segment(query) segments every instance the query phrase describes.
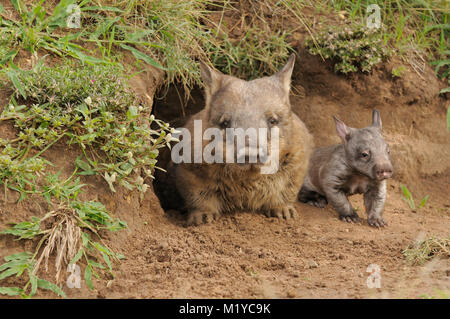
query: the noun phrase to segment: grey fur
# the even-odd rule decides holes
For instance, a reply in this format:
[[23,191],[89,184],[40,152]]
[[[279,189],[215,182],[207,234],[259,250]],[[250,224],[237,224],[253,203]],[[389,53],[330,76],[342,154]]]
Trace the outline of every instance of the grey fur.
[[389,155],[389,148],[382,136],[382,125],[379,112],[374,109],[372,117],[372,125],[361,129],[350,128],[334,116],[337,132],[342,140],[342,144],[320,148],[316,149],[311,158],[307,174],[299,194],[299,200],[320,207],[325,207],[328,202],[339,214],[340,219],[349,222],[357,222],[359,217],[348,200],[347,196],[359,193],[364,195],[364,201],[369,225],[379,227],[388,225],[382,217],[386,196],[386,179],[392,177],[393,169]]

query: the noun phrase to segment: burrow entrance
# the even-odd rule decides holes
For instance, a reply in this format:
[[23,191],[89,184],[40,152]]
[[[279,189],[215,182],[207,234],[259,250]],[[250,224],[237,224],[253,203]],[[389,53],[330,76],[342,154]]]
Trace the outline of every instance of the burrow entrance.
[[[185,92],[181,84],[174,84],[167,88],[161,89],[156,93],[152,113],[155,117],[168,123],[174,128],[183,127],[185,123],[190,116],[199,112],[204,108],[204,102],[203,89],[197,86],[192,89],[189,98],[185,98]],[[157,166],[167,171],[155,170],[155,179],[153,183],[155,193],[159,199],[162,207],[165,211],[176,210],[184,213],[184,203],[182,198],[178,193],[175,182],[175,178],[172,171],[168,170],[168,165],[171,160],[170,151],[168,148],[163,148],[159,154]]]

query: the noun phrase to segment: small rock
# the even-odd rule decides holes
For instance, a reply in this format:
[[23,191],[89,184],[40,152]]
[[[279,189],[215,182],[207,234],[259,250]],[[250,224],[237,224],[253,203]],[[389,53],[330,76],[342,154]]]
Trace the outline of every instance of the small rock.
[[317,268],[319,266],[317,262],[313,260],[309,260],[307,264],[308,268],[312,269],[313,268]]
[[287,297],[290,298],[295,298],[296,296],[296,292],[293,290],[291,290],[287,292]]
[[160,242],[159,248],[161,249],[165,249],[168,248],[169,245],[168,244],[166,241],[161,241],[163,242]]

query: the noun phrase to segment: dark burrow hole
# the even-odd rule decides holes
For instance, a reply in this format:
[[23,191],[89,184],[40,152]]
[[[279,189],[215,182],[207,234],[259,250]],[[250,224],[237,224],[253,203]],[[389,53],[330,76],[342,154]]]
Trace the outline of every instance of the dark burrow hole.
[[[203,89],[199,87],[195,87],[191,90],[189,99],[185,99],[185,92],[181,84],[173,84],[168,89],[164,88],[156,93],[152,112],[156,118],[164,121],[168,123],[174,128],[183,127],[187,119],[192,115],[201,111],[204,107],[204,102]],[[155,170],[155,178],[153,182],[154,190],[156,195],[159,199],[162,207],[165,211],[176,210],[184,213],[184,202],[176,188],[175,179],[173,175],[173,171],[168,168],[171,158],[170,150],[166,147],[160,150],[157,166],[166,170],[167,172],[159,170]]]

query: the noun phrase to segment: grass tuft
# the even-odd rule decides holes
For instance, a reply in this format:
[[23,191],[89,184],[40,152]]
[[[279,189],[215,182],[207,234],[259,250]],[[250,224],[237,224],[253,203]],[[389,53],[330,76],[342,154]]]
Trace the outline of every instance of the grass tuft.
[[439,256],[449,258],[450,256],[450,237],[444,238],[431,237],[417,242],[403,251],[403,255],[404,255],[407,261],[415,265],[421,265],[435,257]]

